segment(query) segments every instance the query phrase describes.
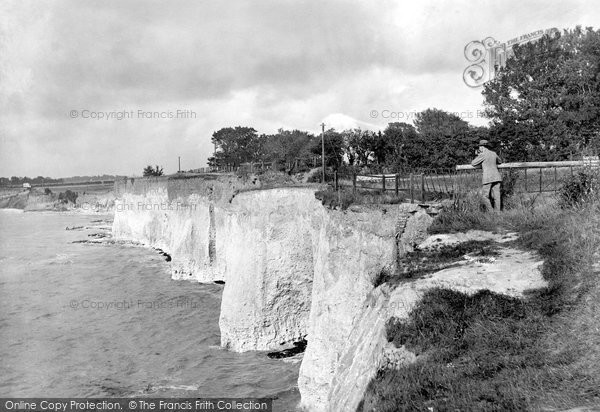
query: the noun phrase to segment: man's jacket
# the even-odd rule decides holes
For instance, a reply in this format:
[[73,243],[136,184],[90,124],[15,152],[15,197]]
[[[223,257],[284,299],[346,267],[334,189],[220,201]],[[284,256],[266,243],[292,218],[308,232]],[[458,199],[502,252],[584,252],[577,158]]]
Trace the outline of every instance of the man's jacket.
[[501,175],[497,167],[498,164],[502,163],[502,161],[498,155],[493,151],[483,147],[483,151],[470,163],[474,167],[481,167],[483,170],[483,174],[482,183],[484,184],[503,181]]

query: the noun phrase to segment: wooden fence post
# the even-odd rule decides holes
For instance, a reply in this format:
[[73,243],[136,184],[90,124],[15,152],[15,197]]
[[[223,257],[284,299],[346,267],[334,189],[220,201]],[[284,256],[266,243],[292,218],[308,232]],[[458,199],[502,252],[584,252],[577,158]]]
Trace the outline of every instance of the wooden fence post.
[[[452,184],[451,189],[452,199],[454,203],[456,200],[456,174],[452,174],[451,177],[451,182]],[[456,173],[458,173],[457,171]]]
[[356,186],[357,176],[355,172],[353,172],[353,194],[357,193],[356,192]]
[[539,193],[542,193],[542,176],[543,174],[541,166],[539,169]]
[[554,167],[554,190],[556,193],[557,189],[557,169],[558,168]]
[[525,193],[528,193],[528,183],[527,168],[524,169],[525,186]]
[[385,174],[382,174],[382,189],[384,194],[385,194],[386,188],[386,181]]
[[413,179],[413,175],[411,172],[410,177],[410,193],[411,203],[414,203],[414,192]]
[[338,191],[339,188],[338,183],[338,171],[336,170],[334,170],[334,185],[335,191]]
[[395,196],[398,197],[399,193],[399,176],[396,172],[395,177]]
[[424,202],[425,202],[425,173],[421,174],[421,201]]

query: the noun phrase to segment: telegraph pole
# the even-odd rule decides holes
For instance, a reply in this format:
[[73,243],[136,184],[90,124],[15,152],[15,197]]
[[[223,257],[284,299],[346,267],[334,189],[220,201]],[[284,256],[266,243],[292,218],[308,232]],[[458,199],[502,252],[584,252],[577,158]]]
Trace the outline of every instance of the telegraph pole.
[[322,138],[322,183],[325,183],[325,155],[324,136],[324,132],[325,124],[323,123],[321,124],[322,130],[321,136]]
[[178,173],[182,172],[181,171],[181,167],[180,156],[178,156]]

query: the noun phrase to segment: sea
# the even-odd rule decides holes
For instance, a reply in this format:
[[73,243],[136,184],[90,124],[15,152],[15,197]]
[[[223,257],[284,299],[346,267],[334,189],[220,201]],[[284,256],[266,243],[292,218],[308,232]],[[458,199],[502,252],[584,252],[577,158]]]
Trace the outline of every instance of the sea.
[[0,209],[0,396],[5,397],[259,397],[274,397],[274,411],[295,411],[300,398],[297,387],[300,359],[270,359],[265,352],[234,353],[220,348],[220,333],[218,323],[223,285],[171,280],[166,258],[150,248],[109,242],[87,243],[109,232],[111,216],[50,212],[26,212],[10,209]]

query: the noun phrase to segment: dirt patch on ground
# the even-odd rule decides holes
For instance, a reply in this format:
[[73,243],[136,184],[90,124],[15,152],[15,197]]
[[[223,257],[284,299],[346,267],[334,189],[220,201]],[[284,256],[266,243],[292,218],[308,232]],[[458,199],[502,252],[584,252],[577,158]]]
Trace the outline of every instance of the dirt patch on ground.
[[481,231],[470,231],[466,233],[444,234],[432,235],[419,244],[414,251],[403,256],[398,261],[398,267],[395,273],[382,273],[376,281],[380,284],[386,282],[392,285],[406,284],[417,281],[427,283],[431,287],[447,287],[467,293],[477,290],[485,289],[512,296],[519,296],[523,290],[541,288],[547,285],[543,278],[541,271],[543,260],[533,252],[521,250],[513,246],[518,237],[517,233],[496,233]]

